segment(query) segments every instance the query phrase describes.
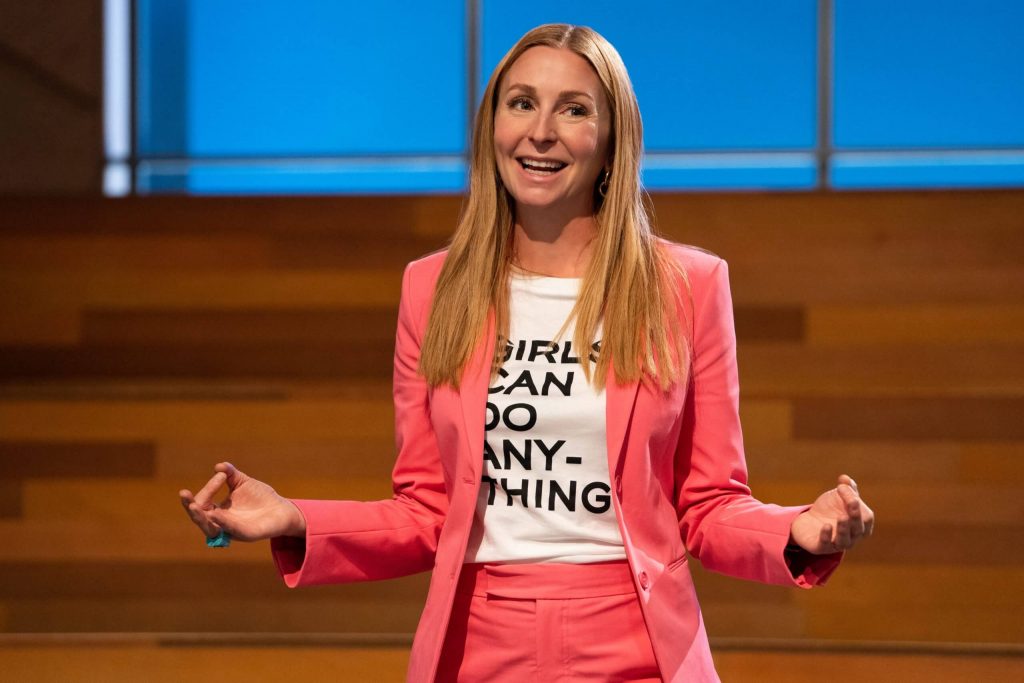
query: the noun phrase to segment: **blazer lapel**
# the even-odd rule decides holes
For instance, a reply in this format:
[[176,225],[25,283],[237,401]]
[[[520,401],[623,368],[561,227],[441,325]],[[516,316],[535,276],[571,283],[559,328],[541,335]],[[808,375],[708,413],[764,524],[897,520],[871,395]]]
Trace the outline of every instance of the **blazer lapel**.
[[459,392],[464,422],[464,431],[466,438],[467,452],[470,456],[469,466],[474,478],[479,480],[482,466],[486,412],[485,408],[487,400],[491,362],[491,355],[495,341],[494,318],[493,310],[489,310],[485,332],[479,340],[461,378]]
[[607,452],[610,478],[614,478],[621,458],[627,429],[631,421],[638,392],[639,382],[635,381],[620,385],[615,380],[613,362],[609,365],[608,378],[606,385],[606,426]]

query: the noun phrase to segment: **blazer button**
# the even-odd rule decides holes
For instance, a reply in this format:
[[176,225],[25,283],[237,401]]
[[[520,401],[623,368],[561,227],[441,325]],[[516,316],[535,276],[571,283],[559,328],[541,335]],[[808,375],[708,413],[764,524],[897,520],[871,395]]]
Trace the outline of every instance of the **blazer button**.
[[615,475],[615,490],[619,497],[621,497],[622,491],[621,475]]
[[645,571],[641,571],[638,576],[640,585],[642,589],[647,590],[650,584],[648,576]]

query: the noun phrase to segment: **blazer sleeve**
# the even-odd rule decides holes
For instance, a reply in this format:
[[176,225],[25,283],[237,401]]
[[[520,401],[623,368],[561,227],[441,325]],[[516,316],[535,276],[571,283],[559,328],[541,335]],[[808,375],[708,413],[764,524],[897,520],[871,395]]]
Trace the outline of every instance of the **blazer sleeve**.
[[293,499],[306,521],[306,538],[282,537],[271,539],[271,552],[279,573],[289,587],[392,578],[432,569],[438,540],[447,512],[448,502],[436,439],[430,422],[427,384],[418,371],[424,314],[413,305],[416,298],[425,299],[421,291],[416,289],[410,263],[403,275],[395,345],[393,387],[397,457],[392,473],[393,495],[391,499],[376,501],[316,500]]
[[787,507],[763,503],[752,496],[748,483],[739,413],[739,384],[733,311],[726,261],[716,258],[713,264],[690,274],[693,291],[693,341],[691,374],[675,459],[675,502],[681,535],[688,551],[708,570],[765,583],[809,587],[824,583],[838,565],[844,553],[818,556],[802,551],[786,551],[792,520],[810,505]]

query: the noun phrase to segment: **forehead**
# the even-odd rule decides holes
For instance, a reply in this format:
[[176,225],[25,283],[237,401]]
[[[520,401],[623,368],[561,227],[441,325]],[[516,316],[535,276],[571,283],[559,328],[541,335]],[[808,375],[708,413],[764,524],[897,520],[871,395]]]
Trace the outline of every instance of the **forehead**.
[[593,68],[587,60],[568,49],[543,46],[535,46],[528,49],[517,58],[505,73],[501,83],[502,90],[516,83],[529,85],[542,92],[547,91],[555,93],[565,90],[577,90],[588,93],[597,100],[603,99],[604,93],[600,80]]

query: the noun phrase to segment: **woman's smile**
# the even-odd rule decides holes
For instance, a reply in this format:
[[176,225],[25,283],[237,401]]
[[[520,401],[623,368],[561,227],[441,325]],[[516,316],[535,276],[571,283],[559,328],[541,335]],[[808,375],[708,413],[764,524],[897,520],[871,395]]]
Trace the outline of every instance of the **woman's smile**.
[[548,159],[543,159],[535,157],[523,157],[518,160],[523,170],[528,176],[532,176],[537,179],[544,179],[552,177],[556,175],[564,169],[568,164],[565,162]]

